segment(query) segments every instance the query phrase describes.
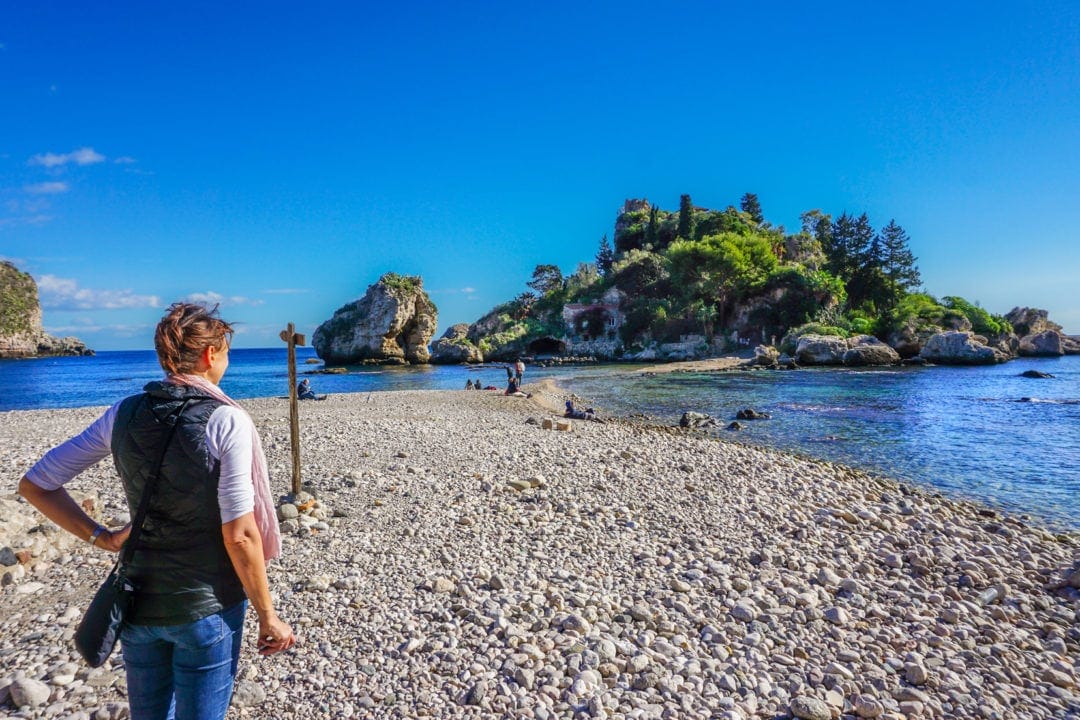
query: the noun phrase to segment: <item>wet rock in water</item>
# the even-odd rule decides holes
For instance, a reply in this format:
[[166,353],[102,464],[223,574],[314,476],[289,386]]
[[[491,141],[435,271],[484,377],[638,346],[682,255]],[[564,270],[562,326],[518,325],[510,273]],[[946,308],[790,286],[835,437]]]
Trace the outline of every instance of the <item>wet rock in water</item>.
[[1028,370],[1023,372],[1018,376],[1022,377],[1036,379],[1047,379],[1056,377],[1052,374],[1033,370]]
[[707,414],[690,411],[686,411],[681,417],[679,423],[680,427],[687,428],[711,427],[717,425],[716,420]]
[[732,421],[727,427],[728,430],[735,431],[743,429],[743,425],[736,421]]
[[749,420],[770,419],[771,415],[767,413],[757,411],[751,408],[746,408],[737,412],[736,417],[739,420]]

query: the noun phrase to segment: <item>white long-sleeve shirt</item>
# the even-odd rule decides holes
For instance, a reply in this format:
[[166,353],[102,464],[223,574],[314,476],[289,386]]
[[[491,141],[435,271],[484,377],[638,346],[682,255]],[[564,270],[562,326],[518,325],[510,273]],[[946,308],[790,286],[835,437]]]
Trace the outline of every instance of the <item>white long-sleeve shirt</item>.
[[[252,442],[253,424],[249,416],[242,410],[223,404],[213,412],[208,421],[206,429],[207,448],[211,459],[220,461],[220,477],[218,487],[218,499],[223,525],[254,510],[254,488],[251,475],[253,452]],[[26,478],[46,491],[60,488],[88,468],[111,454],[111,440],[119,403],[112,406],[81,433],[51,450],[27,472]]]

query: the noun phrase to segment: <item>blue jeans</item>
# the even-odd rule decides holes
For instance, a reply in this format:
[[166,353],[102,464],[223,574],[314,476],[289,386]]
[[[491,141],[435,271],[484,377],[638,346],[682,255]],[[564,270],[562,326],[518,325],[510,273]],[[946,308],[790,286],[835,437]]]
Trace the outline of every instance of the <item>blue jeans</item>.
[[124,626],[120,638],[127,679],[128,697],[133,720],[219,720],[224,718],[231,699],[234,679],[237,669],[247,601],[243,601],[225,610],[187,624],[171,626]]

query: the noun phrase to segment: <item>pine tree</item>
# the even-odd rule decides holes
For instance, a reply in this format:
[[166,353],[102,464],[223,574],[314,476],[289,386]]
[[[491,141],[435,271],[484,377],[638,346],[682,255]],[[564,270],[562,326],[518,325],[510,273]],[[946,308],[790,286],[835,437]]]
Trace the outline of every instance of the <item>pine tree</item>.
[[659,210],[657,206],[653,206],[650,210],[648,225],[645,232],[644,245],[650,247],[652,251],[658,251],[657,245],[658,215]]
[[596,267],[601,276],[607,277],[610,273],[615,260],[615,255],[606,234],[602,238],[596,258]]
[[881,236],[883,260],[883,268],[886,276],[894,283],[905,291],[909,291],[921,284],[921,276],[916,264],[916,259],[909,247],[909,238],[904,230],[893,219],[881,232]]
[[677,237],[687,239],[692,239],[694,222],[693,215],[693,206],[689,194],[682,194],[680,200],[679,216],[677,230]]
[[[826,259],[826,269],[833,275],[842,279],[846,282],[851,276],[851,272],[854,264],[851,251],[854,246],[854,219],[844,211],[837,219],[823,228],[819,222],[816,232],[818,239],[821,243]],[[827,222],[827,216],[823,216]]]
[[754,223],[760,226],[764,223],[764,218],[762,209],[758,198],[756,194],[747,192],[742,198],[740,202],[740,206],[743,211],[749,214]]

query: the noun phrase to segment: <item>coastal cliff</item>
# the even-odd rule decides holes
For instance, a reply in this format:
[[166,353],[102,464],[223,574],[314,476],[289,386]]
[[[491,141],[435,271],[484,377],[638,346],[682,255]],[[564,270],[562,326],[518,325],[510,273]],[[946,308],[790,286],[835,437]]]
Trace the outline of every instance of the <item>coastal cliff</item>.
[[428,346],[437,325],[437,309],[424,290],[422,278],[388,273],[368,288],[364,296],[339,308],[330,319],[320,325],[313,334],[312,343],[318,356],[331,365],[342,365],[364,362],[375,362],[392,364],[427,363],[430,358]]
[[29,274],[21,271],[9,262],[3,260],[0,264],[0,358],[26,358],[56,356],[85,356],[95,354],[83,342],[74,337],[57,338],[45,332],[42,323],[42,314],[36,283]]

